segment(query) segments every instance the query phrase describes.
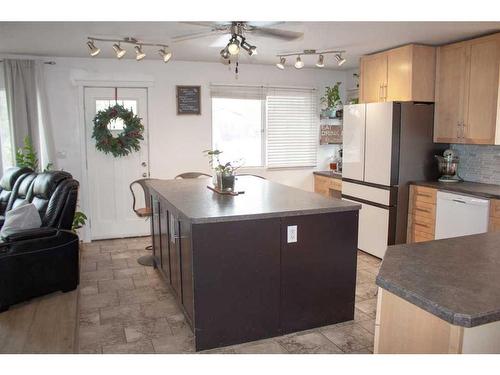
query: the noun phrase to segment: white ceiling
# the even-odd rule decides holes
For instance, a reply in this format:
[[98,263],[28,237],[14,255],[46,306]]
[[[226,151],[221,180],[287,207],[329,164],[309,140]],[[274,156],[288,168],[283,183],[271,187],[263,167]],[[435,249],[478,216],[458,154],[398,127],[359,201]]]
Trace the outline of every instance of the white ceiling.
[[[298,40],[287,42],[266,37],[248,36],[247,40],[258,47],[258,56],[250,57],[245,53],[241,54],[240,63],[274,64],[277,59],[275,54],[306,49],[345,49],[348,61],[341,69],[349,69],[357,66],[359,56],[412,42],[436,45],[458,40],[481,34],[500,30],[500,22],[284,22],[272,27],[304,32],[304,36]],[[208,30],[204,27],[177,22],[0,22],[0,53],[63,57],[88,57],[88,51],[85,43],[88,36],[108,38],[133,37],[140,40],[169,44],[173,53],[173,60],[198,61],[220,61],[219,52],[221,48],[219,36],[214,36],[172,44],[171,37]],[[97,43],[102,50],[97,59],[114,56],[110,43]],[[146,49],[147,59],[160,59],[155,49]],[[306,66],[314,66],[315,60],[314,56],[307,56],[303,58]],[[125,58],[134,58],[134,51],[130,48]],[[326,67],[337,68],[330,57]]]

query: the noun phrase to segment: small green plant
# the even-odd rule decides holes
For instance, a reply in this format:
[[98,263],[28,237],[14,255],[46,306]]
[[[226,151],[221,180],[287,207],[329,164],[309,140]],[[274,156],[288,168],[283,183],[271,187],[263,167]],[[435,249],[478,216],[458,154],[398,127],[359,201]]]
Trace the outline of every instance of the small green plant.
[[87,216],[82,212],[80,211],[76,211],[73,219],[72,228],[71,230],[75,233],[76,233],[76,230],[81,228],[85,225],[87,220]]
[[222,164],[219,157],[222,153],[222,151],[215,149],[217,150],[207,150],[203,151],[205,155],[209,157],[209,164],[213,170],[217,173],[227,176],[233,175],[241,166],[240,161],[229,162]]
[[342,104],[340,97],[339,86],[340,88],[341,82],[338,82],[332,87],[329,86],[325,87],[325,94],[321,99],[321,103],[326,105],[327,109],[332,109]]

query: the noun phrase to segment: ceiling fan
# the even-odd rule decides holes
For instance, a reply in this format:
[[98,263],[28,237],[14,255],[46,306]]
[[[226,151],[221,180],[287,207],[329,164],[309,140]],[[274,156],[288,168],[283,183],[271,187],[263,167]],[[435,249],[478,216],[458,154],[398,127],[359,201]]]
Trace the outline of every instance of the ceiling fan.
[[180,42],[217,35],[229,34],[230,38],[225,48],[221,50],[220,54],[224,59],[228,59],[233,55],[238,55],[240,51],[240,47],[244,49],[251,56],[257,54],[257,47],[247,42],[246,35],[251,34],[251,35],[267,37],[289,41],[295,40],[303,36],[303,33],[299,32],[273,28],[266,26],[262,24],[273,25],[279,24],[283,22],[268,23],[241,21],[229,21],[227,22],[185,22],[183,23],[210,28],[209,30],[177,36],[172,38],[172,42]]

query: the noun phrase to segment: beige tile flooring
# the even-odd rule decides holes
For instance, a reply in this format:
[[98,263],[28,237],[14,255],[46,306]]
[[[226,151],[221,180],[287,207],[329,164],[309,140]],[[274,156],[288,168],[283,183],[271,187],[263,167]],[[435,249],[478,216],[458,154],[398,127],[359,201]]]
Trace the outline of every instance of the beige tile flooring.
[[[137,262],[137,257],[151,253],[143,248],[149,244],[150,238],[135,238],[99,241],[82,245],[81,280],[79,291],[79,321],[78,344],[80,353],[194,353],[193,335],[172,295],[159,275],[153,268],[141,266]],[[204,353],[369,353],[373,352],[374,324],[376,305],[376,293],[375,278],[380,264],[379,260],[359,251],[358,258],[355,319],[352,321],[283,336],[208,351]]]

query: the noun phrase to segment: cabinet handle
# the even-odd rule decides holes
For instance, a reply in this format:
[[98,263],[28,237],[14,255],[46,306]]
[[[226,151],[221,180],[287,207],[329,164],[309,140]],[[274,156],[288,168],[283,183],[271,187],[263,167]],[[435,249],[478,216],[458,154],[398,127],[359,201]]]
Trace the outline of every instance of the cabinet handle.
[[383,90],[382,87],[384,86],[380,85],[379,88],[379,100],[382,100],[383,96],[382,91]]
[[388,86],[387,83],[383,86],[384,88],[384,100],[387,101]]
[[417,196],[420,196],[429,198],[433,197],[429,194],[425,193],[417,193]]

